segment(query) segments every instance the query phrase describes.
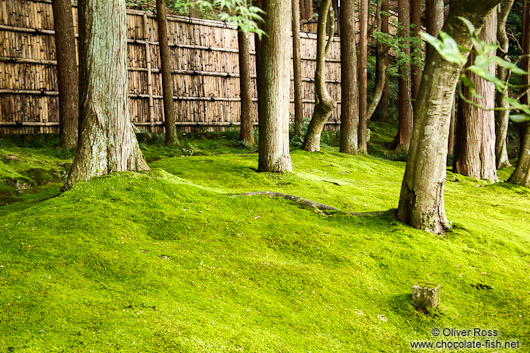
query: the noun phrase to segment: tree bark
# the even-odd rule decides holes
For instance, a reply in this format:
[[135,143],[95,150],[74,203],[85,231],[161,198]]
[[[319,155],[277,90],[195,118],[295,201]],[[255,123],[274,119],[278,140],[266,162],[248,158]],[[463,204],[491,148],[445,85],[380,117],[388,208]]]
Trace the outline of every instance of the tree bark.
[[[494,182],[498,181],[496,170],[495,145],[495,115],[493,109],[495,105],[495,85],[472,73],[467,73],[468,77],[473,83],[476,91],[482,98],[472,97],[467,88],[463,86],[463,95],[468,99],[492,111],[486,111],[461,100],[460,102],[462,114],[458,116],[457,133],[457,143],[455,147],[455,154],[453,172],[479,179],[485,179]],[[497,11],[493,11],[486,22],[479,35],[480,39],[488,43],[496,43],[497,21]],[[493,63],[489,68],[489,72],[495,75],[497,66]],[[472,52],[468,61],[468,65],[474,64],[475,56]]]
[[294,82],[295,115],[294,130],[294,134],[299,137],[302,135],[304,116],[302,94],[302,78],[301,65],[300,20],[300,15],[299,0],[292,0],[292,7],[293,11],[292,22],[293,48],[293,60]]
[[[426,27],[427,33],[437,37],[444,24],[444,0],[426,0]],[[427,57],[433,49],[430,44],[426,44],[426,51]]]
[[302,0],[304,3],[304,19],[311,19],[313,16],[313,0]]
[[[376,81],[374,91],[372,95],[372,99],[367,109],[367,116],[368,120],[370,120],[377,108],[382,97],[385,88],[387,76],[387,71],[388,67],[386,64],[387,60],[385,60],[387,53],[385,48],[381,43],[377,42],[376,45]],[[375,22],[379,28],[381,27],[382,17],[381,11],[378,9]]]
[[76,51],[71,0],[53,0],[52,5],[54,18],[55,38],[57,61],[57,70],[59,94],[60,145],[67,149],[73,149],[77,148],[79,120],[79,79],[76,58]]
[[[383,121],[388,122],[389,116],[388,108],[389,102],[389,79],[388,70],[384,71],[385,78],[385,82],[381,99],[379,106],[383,116]],[[389,33],[389,18],[386,14],[389,10],[389,0],[383,0],[381,10],[383,13],[381,19],[381,33]],[[389,64],[389,57],[387,49],[387,45],[383,45],[382,49],[385,54],[383,58],[379,56],[375,59],[378,60],[383,59],[387,68]]]
[[358,149],[359,98],[359,90],[357,76],[356,30],[356,0],[341,0],[340,22],[341,52],[341,102],[342,100],[340,135],[340,152],[350,154],[356,154]]
[[250,146],[254,146],[253,121],[254,113],[253,109],[251,80],[250,69],[250,58],[249,41],[248,36],[243,31],[239,30],[238,32],[239,56],[239,64],[240,74],[239,81],[240,85],[241,111],[240,121],[241,123],[239,140],[245,142]]
[[167,17],[165,0],[156,0],[159,44],[161,59],[162,87],[163,85],[163,99],[165,123],[165,140],[166,144],[173,144],[178,142],[175,132],[175,114],[173,96],[173,80],[171,72],[171,54],[169,46],[168,35]]
[[292,171],[291,160],[289,152],[289,125],[290,87],[291,45],[289,40],[291,23],[292,10],[290,1],[278,0],[263,1],[263,9],[266,13],[263,28],[267,35],[262,37],[260,52],[261,56],[260,60],[259,89],[259,97],[260,101],[259,108],[259,170],[266,172],[283,172]]
[[[309,125],[303,144],[303,149],[310,152],[315,152],[320,151],[320,137],[325,124],[334,108],[334,101],[327,91],[325,83],[325,74],[326,38],[326,30],[328,23],[328,17],[332,0],[324,0],[320,5],[317,32],[317,65],[315,75],[315,90],[316,102],[312,118]],[[334,33],[330,33],[330,41]]]
[[75,158],[65,187],[70,188],[74,183],[114,172],[125,171],[145,171],[149,169],[141,152],[129,118],[128,105],[127,59],[126,9],[125,0],[109,0],[105,1],[89,0],[79,0],[80,86],[80,136]]
[[[508,110],[497,112],[495,125],[496,141],[495,149],[496,159],[496,166],[498,169],[511,166],[507,151],[507,137],[510,111]],[[499,16],[497,28],[497,35],[499,46],[497,53],[498,56],[505,60],[509,60],[508,52],[509,48],[509,40],[506,31],[506,21],[515,0],[505,0],[504,5]],[[505,98],[505,94],[507,94],[507,89],[502,93],[496,92],[496,98],[497,106],[507,109],[509,108],[509,104]],[[509,73],[507,69],[499,66],[497,70],[497,75],[500,80],[505,81],[508,77]]]
[[456,113],[455,108],[456,110],[456,103],[455,105],[456,100],[453,100],[450,118],[450,127],[448,139],[448,154],[450,155],[454,155],[455,135],[455,131]]
[[[420,38],[421,24],[421,0],[410,0],[410,17],[411,25],[413,25],[412,32],[412,37]],[[411,70],[411,97],[413,102],[416,101],[420,83],[421,81],[421,74],[422,68],[418,65],[412,65]],[[419,55],[421,60],[422,53],[421,48],[415,48],[414,54]],[[443,17],[443,11],[442,14]]]
[[[521,139],[521,148],[518,162],[514,171],[509,180],[510,183],[516,184],[528,187],[530,187],[530,129],[527,123],[524,122],[523,129],[520,129]],[[522,44],[523,54],[530,54],[530,29],[528,25],[528,20],[530,17],[530,0],[525,0],[524,5],[524,17],[525,19],[523,27],[523,40]],[[527,58],[522,61],[521,68],[530,73],[530,60]],[[526,75],[523,75],[523,84],[528,86],[530,79],[530,74]],[[521,99],[524,104],[528,104],[530,99],[529,99],[528,94]]]
[[[395,148],[397,152],[406,154],[409,150],[411,135],[412,135],[413,121],[413,111],[411,101],[410,76],[410,63],[404,62],[399,68],[400,75],[399,80],[399,97],[398,110],[399,114],[398,133],[393,141],[390,145],[391,148]],[[410,15],[409,0],[398,0],[398,17],[401,28],[399,31],[399,36],[403,38],[409,37],[410,19]],[[402,49],[405,55],[410,55],[409,41],[403,41],[404,48]]]
[[359,116],[358,139],[358,144],[359,150],[363,153],[367,153],[367,125],[368,121],[367,110],[367,64],[368,42],[368,18],[369,4],[368,0],[360,0],[360,9],[359,20],[360,32],[358,68],[359,90]]
[[[446,162],[451,108],[455,90],[462,66],[445,61],[438,52],[433,51],[427,58],[420,88],[415,114],[415,120],[408,159],[402,186],[398,211],[398,216],[400,220],[416,228],[439,234],[451,227],[444,210],[444,187],[446,175]],[[459,0],[451,9],[443,30],[451,36],[462,47],[470,49],[472,45],[470,35],[462,21],[456,17],[460,16],[469,19],[477,29],[481,28],[488,16],[501,0],[483,0],[479,2],[472,0]]]
[[514,184],[521,185],[526,187],[530,187],[530,129],[526,127],[525,133],[523,137],[523,144],[517,166],[513,173],[507,182]]

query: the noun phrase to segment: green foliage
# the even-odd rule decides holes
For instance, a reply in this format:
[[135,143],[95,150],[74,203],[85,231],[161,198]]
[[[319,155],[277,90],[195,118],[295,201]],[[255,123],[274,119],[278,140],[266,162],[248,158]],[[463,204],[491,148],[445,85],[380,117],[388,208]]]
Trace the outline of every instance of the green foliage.
[[[415,26],[411,25],[408,31],[409,35],[404,37],[382,32],[378,30],[373,34],[375,38],[380,44],[387,45],[394,54],[395,55],[394,66],[389,67],[389,74],[398,77],[401,75],[409,75],[411,72],[404,72],[400,73],[398,69],[404,65],[411,65],[419,67],[421,69],[424,64],[423,59],[422,42],[420,38],[413,36],[412,28]],[[395,19],[393,25],[400,31],[405,28],[397,21]],[[381,15],[393,17],[393,15],[387,12],[381,11]],[[410,50],[410,55],[405,52],[406,48]]]
[[235,25],[246,34],[251,33],[256,33],[260,38],[265,32],[258,26],[263,20],[262,16],[265,12],[256,6],[249,5],[247,0],[203,0],[187,1],[177,0],[172,3],[172,8],[177,11],[189,13],[192,9],[197,9],[202,13],[210,13],[216,19],[228,22]]
[[[61,185],[26,195],[23,200],[0,208],[0,351],[43,352],[296,352],[411,352],[410,341],[432,339],[432,327],[496,328],[505,340],[519,340],[524,348],[530,344],[527,329],[530,323],[529,232],[530,194],[527,189],[502,183],[493,185],[448,173],[446,204],[448,214],[457,226],[443,238],[405,226],[388,211],[397,205],[405,164],[364,156],[296,151],[291,155],[296,172],[283,175],[255,172],[258,155],[237,153],[214,156],[170,157],[162,153],[164,146],[147,145],[146,153],[158,158],[151,173],[119,173],[82,183],[58,197],[36,203],[57,193]],[[321,214],[285,200],[265,197],[228,197],[233,193],[269,190],[302,196],[350,212],[385,212],[378,215]],[[441,308],[429,316],[414,309],[410,294],[417,280],[442,284]],[[56,160],[48,158],[44,150],[12,147],[0,151],[5,155],[14,155],[48,170],[55,167]],[[211,144],[225,145],[234,141],[207,138],[194,140],[198,152],[209,153]],[[501,170],[501,178],[508,177],[510,170]],[[494,289],[476,289],[480,283]],[[12,170],[22,173],[24,165]]]
[[[484,79],[494,84],[497,91],[505,95],[505,99],[510,105],[509,110],[514,110],[520,113],[509,116],[515,122],[520,122],[526,120],[530,120],[530,109],[527,105],[521,104],[518,100],[507,95],[507,90],[511,83],[501,80],[488,70],[491,65],[496,64],[508,70],[513,74],[522,75],[529,74],[521,69],[514,63],[505,60],[495,55],[498,47],[495,43],[487,43],[478,37],[478,33],[472,23],[467,18],[458,17],[466,26],[470,34],[473,45],[473,50],[476,54],[474,63],[463,70],[460,77],[460,83],[468,88],[473,97],[481,98],[476,91],[472,82],[466,75],[467,71],[471,72]],[[434,47],[443,58],[447,61],[461,66],[465,65],[467,60],[460,50],[454,39],[441,30],[439,39],[425,33],[421,33],[422,38]],[[487,108],[482,107],[471,101],[462,95],[462,89],[459,89],[460,97],[468,103],[483,109],[487,110]],[[505,110],[502,106],[494,109],[497,110]]]

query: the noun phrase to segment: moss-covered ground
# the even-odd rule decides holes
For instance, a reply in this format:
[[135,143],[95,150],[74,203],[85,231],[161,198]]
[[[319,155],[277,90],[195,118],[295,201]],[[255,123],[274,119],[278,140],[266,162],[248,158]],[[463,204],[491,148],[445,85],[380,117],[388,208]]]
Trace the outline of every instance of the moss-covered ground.
[[[184,148],[168,148],[141,142],[153,172],[143,174],[121,173],[92,180],[60,195],[60,176],[71,162],[70,154],[52,147],[3,143],[0,150],[1,206],[0,216],[0,352],[409,352],[413,341],[463,340],[455,337],[432,337],[432,328],[483,329],[498,330],[499,336],[489,337],[490,341],[520,341],[520,350],[488,349],[484,351],[530,352],[530,190],[501,183],[493,185],[449,173],[446,188],[446,209],[455,229],[441,237],[407,227],[396,220],[391,210],[396,208],[405,163],[367,156],[345,156],[328,147],[324,153],[307,153],[296,149],[292,154],[294,172],[283,175],[256,173],[257,155],[228,136],[222,139],[184,140]],[[413,308],[411,297],[412,286],[420,280],[442,285],[441,304],[438,310],[426,314]],[[345,212],[320,213],[288,201],[261,196],[229,196],[250,191],[275,191],[297,195],[335,207]],[[372,141],[382,138],[376,125],[372,130]],[[510,169],[500,171],[503,180],[509,176]],[[489,338],[467,337],[484,342]],[[346,212],[364,214],[354,217]]]

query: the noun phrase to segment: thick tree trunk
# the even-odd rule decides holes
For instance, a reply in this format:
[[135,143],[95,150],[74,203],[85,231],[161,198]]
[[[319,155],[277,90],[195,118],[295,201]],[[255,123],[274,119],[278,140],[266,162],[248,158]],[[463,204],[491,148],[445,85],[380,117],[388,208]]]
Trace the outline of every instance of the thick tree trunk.
[[340,152],[350,154],[356,154],[358,147],[359,99],[359,90],[357,78],[356,30],[356,12],[355,0],[342,0],[341,5],[340,20],[341,52],[341,99],[342,103],[341,116],[340,139]]
[[141,152],[129,118],[128,105],[127,60],[126,9],[125,0],[109,0],[105,1],[87,0],[79,0],[80,54],[80,133],[77,151],[66,185],[66,189],[79,181],[87,181],[91,178],[119,171],[145,171],[149,169]]
[[251,80],[250,69],[250,59],[249,40],[247,35],[240,30],[238,33],[239,54],[239,64],[240,74],[239,81],[240,85],[241,111],[240,121],[241,123],[239,140],[245,142],[250,146],[254,146],[253,121],[254,113],[253,109]]
[[[527,123],[524,123],[523,127],[520,131],[521,146],[518,163],[514,171],[509,180],[510,183],[516,184],[528,187],[530,187],[530,129]],[[523,27],[523,43],[522,41],[523,54],[530,54],[530,30],[528,23],[530,16],[530,0],[525,0],[524,7],[524,17],[525,19]],[[521,68],[530,73],[530,60],[527,58],[522,61]],[[528,85],[530,80],[530,74],[523,76],[523,84]],[[527,94],[522,99],[523,104],[529,104],[530,99]]]
[[[510,111],[508,109],[504,111],[498,111],[496,118],[496,130],[495,128],[496,138],[495,150],[496,158],[496,166],[498,169],[511,166],[507,151],[507,137]],[[506,31],[506,21],[515,0],[506,0],[499,16],[497,28],[497,35],[499,46],[497,51],[497,55],[505,60],[509,60],[508,54],[509,46],[509,40]],[[509,104],[505,98],[506,91],[502,93],[496,92],[496,98],[497,106],[507,109],[509,108]],[[499,66],[498,68],[497,75],[500,80],[505,81],[508,77],[509,73],[507,69]]]
[[[303,144],[303,149],[310,152],[315,152],[320,151],[320,138],[325,124],[331,114],[334,107],[334,101],[327,91],[325,83],[325,75],[326,37],[327,22],[331,4],[331,0],[324,0],[320,5],[317,33],[317,65],[315,75],[315,87],[316,103],[312,117]],[[330,35],[333,36],[332,32]]]
[[[495,105],[495,85],[491,82],[487,81],[472,73],[468,73],[468,77],[473,83],[476,91],[483,98],[479,99],[471,96],[467,88],[463,87],[463,95],[468,99],[491,110],[486,111],[461,100],[460,102],[462,114],[458,116],[457,133],[457,144],[455,148],[455,154],[453,172],[479,179],[485,179],[494,182],[498,181],[496,170],[495,145],[495,115],[493,109]],[[497,21],[497,12],[493,11],[486,22],[478,38],[488,43],[496,43]],[[472,53],[467,65],[472,65],[476,56]],[[495,75],[495,63],[489,67],[489,72]]]
[[300,39],[300,15],[299,0],[292,0],[292,8],[293,12],[292,21],[293,49],[293,59],[294,81],[295,116],[294,129],[295,136],[301,137],[302,133],[304,120],[303,111],[302,88],[301,58]]
[[290,37],[291,17],[291,2],[283,0],[269,0],[263,2],[262,7],[266,14],[263,28],[267,35],[262,38],[260,51],[259,100],[259,170],[266,172],[283,172],[292,171],[291,160],[289,152],[289,125],[290,87],[291,43],[285,39]]
[[60,144],[67,149],[73,149],[77,148],[79,120],[79,79],[76,60],[76,51],[71,0],[53,0],[52,5],[54,19],[55,37],[55,41],[57,57],[57,70],[59,94]]
[[[410,75],[410,63],[404,62],[399,68],[400,75],[399,80],[399,97],[398,108],[399,116],[398,133],[393,142],[390,144],[391,148],[395,148],[399,153],[408,153],[411,139],[413,124],[413,111],[411,102]],[[410,15],[409,0],[398,0],[398,15],[400,26],[399,36],[403,38],[409,37],[410,19]],[[403,51],[405,55],[410,55],[409,41],[405,41]]]
[[[410,0],[410,19],[412,27],[412,33],[413,37],[420,38],[419,34],[421,30],[421,0]],[[419,88],[421,80],[421,74],[422,68],[418,65],[412,65],[411,70],[411,97],[414,103],[416,101]],[[413,54],[421,56],[422,54],[421,48],[415,48],[416,50]]]
[[163,95],[164,114],[165,122],[165,140],[166,144],[178,143],[178,142],[175,132],[175,114],[173,96],[173,80],[171,72],[171,54],[168,39],[168,33],[167,18],[165,0],[156,0],[159,43],[161,58],[161,64]]
[[[461,67],[456,64],[445,61],[435,50],[427,58],[420,88],[415,114],[415,120],[407,164],[402,186],[398,211],[398,218],[416,228],[440,234],[450,227],[444,208],[444,187],[446,175],[447,141],[449,132],[450,116],[455,89],[459,78]],[[456,43],[465,48],[471,48],[471,42],[470,35],[462,21],[456,17],[461,16],[470,20],[476,28],[480,29],[488,16],[501,0],[485,0],[478,2],[471,0],[460,0],[452,7],[443,30],[455,39]]]
[[359,92],[359,116],[358,139],[358,144],[359,150],[363,153],[367,153],[367,125],[368,121],[367,110],[367,64],[368,42],[368,18],[369,4],[368,0],[360,0],[360,6],[359,23],[360,29],[359,53],[358,66]]
[[[389,79],[388,70],[386,70],[384,74],[385,76],[385,82],[379,107],[382,113],[383,117],[383,121],[388,122],[389,116],[388,110],[389,104]],[[386,14],[389,10],[389,0],[383,0],[382,3],[381,10],[383,13],[381,19],[381,33],[389,33],[389,18]],[[387,49],[387,45],[383,45],[382,49],[385,54],[382,59],[379,55],[375,60],[384,60],[385,67],[389,68],[388,67],[389,63],[389,57]]]

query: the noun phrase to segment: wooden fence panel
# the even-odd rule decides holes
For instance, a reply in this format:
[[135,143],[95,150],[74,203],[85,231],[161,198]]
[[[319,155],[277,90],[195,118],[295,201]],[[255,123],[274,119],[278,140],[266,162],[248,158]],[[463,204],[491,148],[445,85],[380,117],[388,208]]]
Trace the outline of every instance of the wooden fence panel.
[[[58,95],[55,48],[51,0],[0,0],[0,134],[17,133],[50,133],[58,131]],[[171,16],[168,19],[174,90],[174,97],[177,127],[181,131],[189,131],[196,128],[216,130],[239,124],[240,104],[238,45],[235,27],[223,22]],[[150,12],[127,10],[129,101],[130,118],[139,127],[148,131],[163,132],[162,88],[156,16]],[[304,116],[311,117],[314,101],[314,79],[316,47],[316,35],[311,33],[301,33]],[[337,125],[340,119],[340,41],[334,37],[328,58],[326,77],[328,90],[338,104],[330,119],[330,125]],[[257,109],[255,54],[255,39],[250,35],[251,69],[254,103]],[[73,2],[74,27],[77,35],[78,30],[77,7]],[[291,91],[291,101],[295,100]]]

